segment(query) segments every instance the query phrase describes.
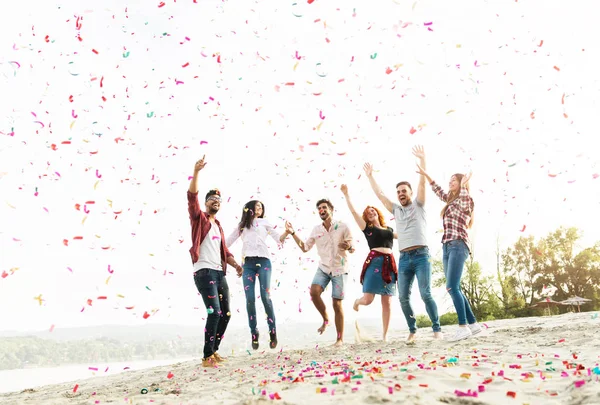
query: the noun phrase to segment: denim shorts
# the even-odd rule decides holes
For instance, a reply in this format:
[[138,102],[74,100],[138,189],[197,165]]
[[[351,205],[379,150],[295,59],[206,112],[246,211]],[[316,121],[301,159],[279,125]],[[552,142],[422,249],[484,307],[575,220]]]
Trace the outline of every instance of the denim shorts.
[[330,282],[332,283],[332,298],[336,299],[343,300],[345,295],[344,292],[345,292],[344,288],[346,283],[347,278],[347,274],[342,274],[334,277],[331,275],[326,273],[319,268],[318,268],[313,279],[312,284],[319,285],[325,290]]

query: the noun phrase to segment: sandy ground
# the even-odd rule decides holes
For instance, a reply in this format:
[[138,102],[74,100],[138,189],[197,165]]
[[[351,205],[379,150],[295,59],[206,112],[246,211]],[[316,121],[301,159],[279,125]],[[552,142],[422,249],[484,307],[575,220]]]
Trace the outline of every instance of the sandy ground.
[[[209,404],[213,405],[274,403],[287,404],[339,403],[348,404],[377,404],[381,403],[430,404],[600,404],[600,318],[595,312],[488,322],[486,331],[467,340],[455,343],[434,341],[430,330],[420,330],[418,343],[407,347],[400,335],[388,342],[347,343],[341,348],[322,346],[300,350],[279,349],[240,353],[229,357],[228,362],[216,369],[201,368],[200,361],[191,361],[104,377],[96,377],[73,383],[57,384],[0,395],[0,403],[13,404]],[[456,327],[445,327],[445,334],[450,337]],[[148,395],[140,393],[143,388],[149,389]]]

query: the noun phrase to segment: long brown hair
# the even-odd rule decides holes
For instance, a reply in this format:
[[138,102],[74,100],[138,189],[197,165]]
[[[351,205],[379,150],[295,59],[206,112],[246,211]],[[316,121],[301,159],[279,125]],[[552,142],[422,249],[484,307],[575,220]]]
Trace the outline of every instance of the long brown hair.
[[[459,183],[459,192],[453,192],[449,191],[446,205],[443,208],[441,212],[441,217],[443,218],[449,205],[455,200],[459,197],[460,191],[460,187],[463,187],[460,184],[464,175],[460,173],[456,173],[451,177],[455,177]],[[473,224],[474,218],[474,212],[472,211],[470,215],[470,219],[468,225],[467,223],[467,228],[471,228]],[[464,187],[470,192],[469,182]]]
[[373,226],[374,225],[368,221],[367,216],[367,211],[371,208],[375,210],[378,216],[378,219],[381,227],[385,227],[385,221],[384,217],[382,213],[378,208],[371,206],[367,206],[363,212],[362,217],[363,220],[369,225]]

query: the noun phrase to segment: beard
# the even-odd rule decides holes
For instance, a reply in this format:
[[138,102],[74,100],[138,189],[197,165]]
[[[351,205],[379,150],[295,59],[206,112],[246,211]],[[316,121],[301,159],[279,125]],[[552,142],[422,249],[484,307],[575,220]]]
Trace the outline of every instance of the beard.
[[208,209],[208,213],[212,215],[215,215],[219,210],[218,208],[210,207]]

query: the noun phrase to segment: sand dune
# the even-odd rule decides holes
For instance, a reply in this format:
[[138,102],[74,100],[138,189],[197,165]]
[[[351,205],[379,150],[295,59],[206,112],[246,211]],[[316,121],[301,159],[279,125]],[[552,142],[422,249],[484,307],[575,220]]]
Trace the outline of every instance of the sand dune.
[[[323,346],[307,349],[260,350],[255,352],[238,352],[225,364],[215,369],[203,369],[198,361],[180,363],[106,377],[98,377],[80,381],[74,393],[75,383],[52,385],[0,396],[0,402],[10,404],[105,404],[109,403],[140,404],[259,404],[273,402],[284,404],[338,403],[349,404],[376,404],[389,402],[413,404],[600,404],[600,355],[599,318],[594,312],[556,316],[495,321],[486,323],[489,328],[475,337],[456,343],[434,341],[429,330],[421,330],[416,345],[406,346],[399,335],[386,344],[380,341],[347,344],[341,348]],[[447,336],[453,332],[454,327],[445,327]],[[142,394],[142,388],[147,388],[150,393]]]

